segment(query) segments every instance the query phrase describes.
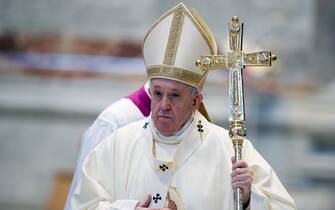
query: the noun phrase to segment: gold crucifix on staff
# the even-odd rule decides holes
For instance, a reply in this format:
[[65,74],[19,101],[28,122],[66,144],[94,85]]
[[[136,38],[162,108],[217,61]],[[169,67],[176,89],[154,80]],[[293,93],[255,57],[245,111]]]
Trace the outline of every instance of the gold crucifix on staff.
[[[276,60],[276,56],[269,51],[263,51],[251,53],[245,53],[242,51],[243,31],[243,24],[236,15],[228,25],[229,43],[230,51],[223,55],[208,55],[201,56],[199,60],[196,61],[196,65],[205,71],[213,70],[217,68],[229,68],[229,120],[230,124],[229,135],[232,141],[236,160],[242,160],[242,148],[243,142],[246,137],[245,116],[243,85],[243,76],[242,71],[247,66],[271,66],[272,61]],[[241,188],[238,188],[234,193],[235,203],[234,201],[235,210],[243,210],[243,201]]]

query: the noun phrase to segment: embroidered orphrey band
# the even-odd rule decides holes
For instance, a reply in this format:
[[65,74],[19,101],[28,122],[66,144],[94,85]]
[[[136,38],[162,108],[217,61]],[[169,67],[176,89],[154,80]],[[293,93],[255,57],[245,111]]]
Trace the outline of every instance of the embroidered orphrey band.
[[181,6],[177,8],[176,9],[173,16],[172,23],[170,30],[169,35],[167,46],[163,63],[167,65],[173,65],[174,63],[180,36],[184,19],[185,15],[183,8]]
[[147,74],[150,80],[151,79],[156,77],[156,76],[160,78],[164,77],[177,80],[177,81],[181,81],[190,85],[197,88],[202,80],[202,75],[197,74],[189,70],[172,66],[162,65],[158,65],[156,66],[151,66],[147,67]]

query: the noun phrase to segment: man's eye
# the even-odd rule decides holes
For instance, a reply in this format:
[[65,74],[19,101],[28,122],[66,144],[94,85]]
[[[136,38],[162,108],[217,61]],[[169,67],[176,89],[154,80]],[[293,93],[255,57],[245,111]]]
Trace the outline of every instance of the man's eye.
[[170,95],[174,98],[176,98],[180,96],[178,93],[174,93]]
[[154,91],[154,95],[157,96],[161,96],[163,94],[159,91]]

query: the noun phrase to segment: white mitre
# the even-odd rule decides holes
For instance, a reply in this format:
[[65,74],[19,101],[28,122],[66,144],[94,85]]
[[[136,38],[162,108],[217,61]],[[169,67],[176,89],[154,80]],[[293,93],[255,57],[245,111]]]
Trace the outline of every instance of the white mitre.
[[195,10],[189,11],[182,2],[163,15],[154,23],[145,36],[143,44],[143,54],[147,72],[148,79],[159,78],[163,78],[170,79],[182,82],[197,88],[202,86],[208,72],[203,71],[199,68],[195,64],[201,55],[213,55],[217,53],[217,46],[212,34],[204,22]]

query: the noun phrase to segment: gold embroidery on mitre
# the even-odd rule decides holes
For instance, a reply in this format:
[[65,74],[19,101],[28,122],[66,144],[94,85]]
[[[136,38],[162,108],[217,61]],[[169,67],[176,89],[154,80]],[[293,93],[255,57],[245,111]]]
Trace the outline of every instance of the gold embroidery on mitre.
[[155,65],[147,67],[147,71],[148,79],[159,78],[165,78],[174,80],[191,85],[192,86],[198,88],[202,79],[203,75],[198,74],[186,69],[180,68],[174,66],[162,65]]
[[[194,70],[177,67],[173,67],[176,58],[177,52],[182,34],[184,23],[185,18],[187,17],[192,21],[193,25],[201,35],[206,43],[211,54],[217,54],[217,48],[215,40],[212,33],[209,29],[206,24],[197,13],[193,10],[190,12],[182,2],[175,7],[160,17],[152,26],[148,31],[145,36],[143,43],[143,48],[144,50],[144,45],[147,39],[150,34],[161,22],[167,18],[171,18],[170,30],[166,46],[165,51],[164,57],[162,63],[153,63],[147,67],[147,71],[148,79],[157,78],[163,78],[170,79],[182,82],[190,85],[197,88],[202,87],[208,72],[204,72],[198,73],[194,72]],[[144,61],[146,64],[146,59],[144,56]],[[196,69],[195,64],[194,60],[194,69]],[[145,55],[145,52],[142,53]],[[181,71],[185,71],[184,73]]]
[[174,63],[178,47],[181,33],[183,25],[185,15],[184,10],[182,6],[178,6],[174,12],[171,26],[169,34],[168,41],[165,53],[164,60],[163,64],[169,65],[173,65]]
[[213,35],[207,26],[205,29],[204,26],[206,25],[205,23],[195,11],[192,11],[192,15],[187,9],[182,2],[175,7],[170,10],[161,16],[160,17],[157,21],[153,23],[145,35],[143,41],[142,45],[142,49],[144,49],[144,44],[147,38],[153,29],[159,24],[166,18],[175,12],[175,10],[179,8],[183,8],[184,14],[188,16],[195,25],[198,30],[201,34],[207,43],[211,52],[211,54],[216,54],[217,52],[217,46]]

